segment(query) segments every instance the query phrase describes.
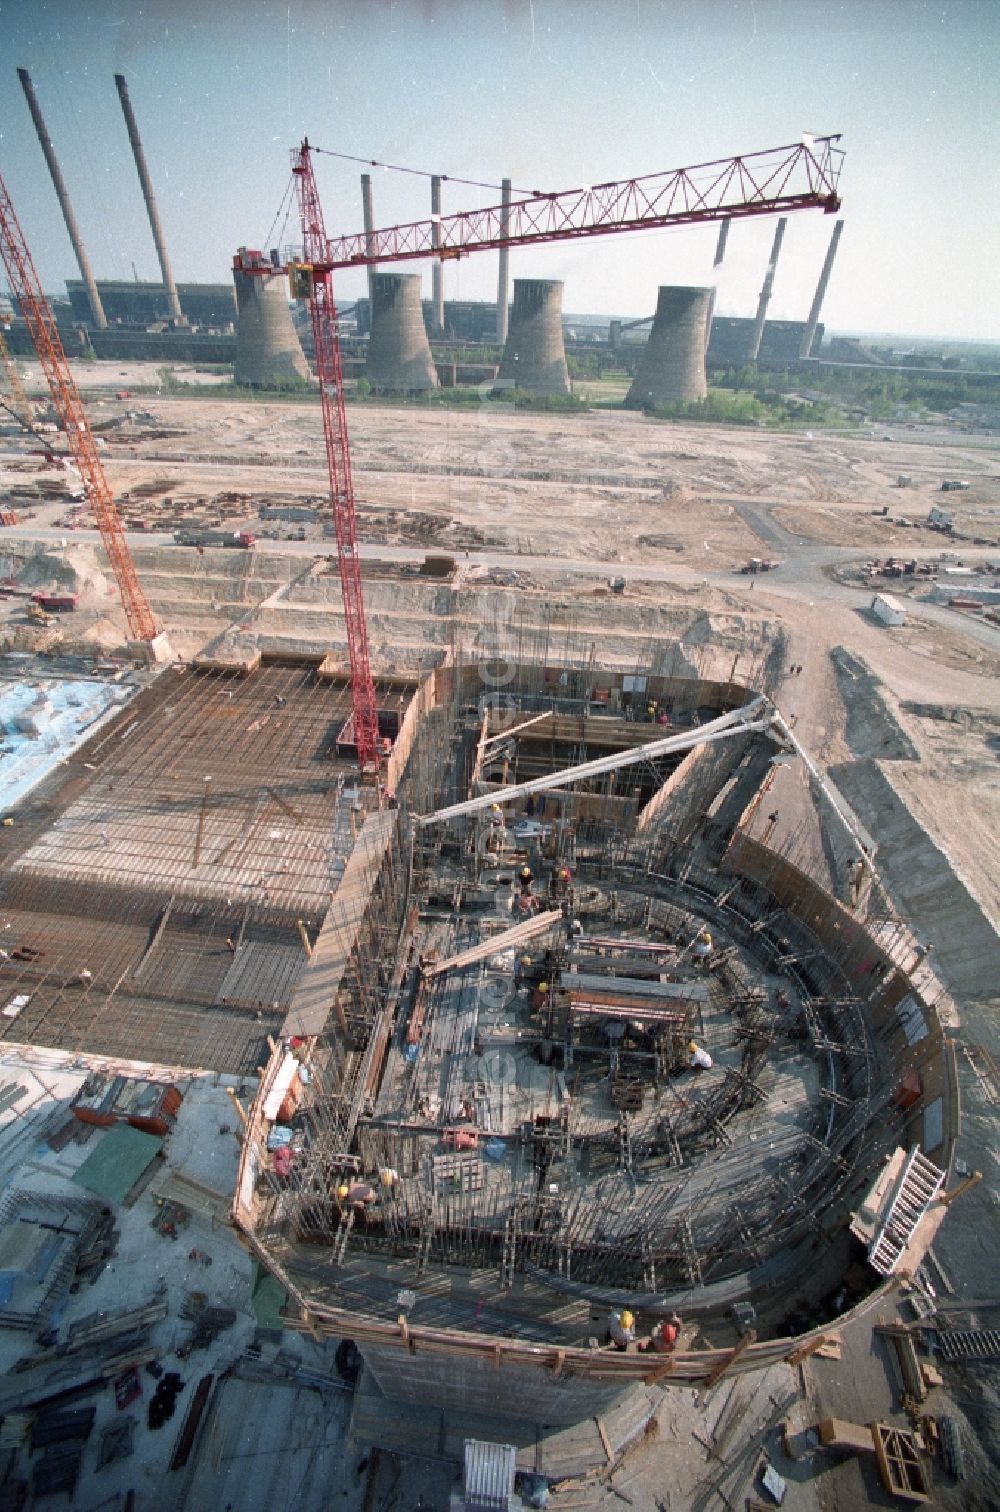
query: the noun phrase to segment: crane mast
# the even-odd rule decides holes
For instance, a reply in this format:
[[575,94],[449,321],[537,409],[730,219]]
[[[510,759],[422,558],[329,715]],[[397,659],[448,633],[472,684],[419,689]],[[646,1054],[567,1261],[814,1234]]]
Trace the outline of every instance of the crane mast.
[[301,218],[305,263],[308,270],[308,304],[314,340],[316,370],[319,383],[332,508],[334,520],[351,671],[351,693],[355,743],[361,768],[378,764],[380,751],[376,697],[372,678],[357,533],[355,502],[343,386],[343,375],[337,316],[331,270],[324,265],[327,242],[322,209],[314,175],[309,144],[306,140],[292,155],[292,168]]
[[46,377],[54,406],[60,418],[118,586],[130,633],[135,640],[153,641],[157,633],[154,617],[139,581],[117,509],[53,316],[18,221],[4,181],[0,175],[0,258]]

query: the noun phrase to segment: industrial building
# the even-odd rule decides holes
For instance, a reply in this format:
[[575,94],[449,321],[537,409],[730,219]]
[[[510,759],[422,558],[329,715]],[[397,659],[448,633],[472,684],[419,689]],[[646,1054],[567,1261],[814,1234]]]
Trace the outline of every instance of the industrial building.
[[[109,324],[141,329],[170,319],[166,292],[162,283],[97,280],[97,288]],[[177,291],[188,319],[192,324],[224,331],[232,328],[236,319],[236,305],[231,284],[181,283],[177,284]],[[75,321],[90,325],[90,312],[86,289],[82,281],[66,279],[66,288]]]

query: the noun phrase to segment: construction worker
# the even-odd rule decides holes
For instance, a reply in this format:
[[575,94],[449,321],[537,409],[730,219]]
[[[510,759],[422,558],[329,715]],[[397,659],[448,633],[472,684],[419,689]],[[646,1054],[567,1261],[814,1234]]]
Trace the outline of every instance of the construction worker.
[[530,955],[524,954],[515,962],[514,975],[515,988],[518,989],[526,982],[527,973],[530,968],[532,963]]
[[367,1208],[375,1202],[376,1198],[375,1190],[371,1183],[364,1181],[356,1181],[350,1184],[343,1183],[338,1186],[336,1194],[342,1211],[353,1210],[355,1216],[364,1216]]
[[700,1046],[692,1039],[687,1046],[687,1050],[689,1058],[689,1068],[695,1072],[711,1069],[713,1065],[713,1059],[706,1050]]
[[657,705],[655,700],[650,699],[647,703],[646,708],[647,721],[651,723],[655,723],[657,712]]
[[713,942],[711,932],[706,928],[701,930],[696,938],[693,952],[696,958],[704,961],[710,956],[713,948]]
[[629,1310],[625,1309],[610,1311],[608,1332],[611,1341],[618,1350],[625,1351],[630,1343],[634,1343],[636,1335],[634,1314]]
[[673,1312],[668,1319],[663,1320],[656,1325],[652,1331],[647,1347],[654,1352],[672,1352],[676,1347],[682,1321],[677,1313]]
[[533,879],[533,873],[530,867],[526,864],[520,868],[519,877],[519,881],[522,896],[530,895]]
[[570,868],[566,864],[556,868],[553,874],[553,888],[556,896],[565,896],[570,890],[572,879]]
[[540,1009],[545,1006],[548,997],[549,987],[549,983],[543,980],[537,984],[532,995],[531,1007],[536,1010]]

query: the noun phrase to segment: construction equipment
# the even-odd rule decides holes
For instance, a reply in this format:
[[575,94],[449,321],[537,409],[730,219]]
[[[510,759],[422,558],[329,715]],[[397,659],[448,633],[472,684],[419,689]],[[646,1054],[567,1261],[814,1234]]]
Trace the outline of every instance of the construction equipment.
[[[307,302],[313,330],[351,670],[353,734],[361,770],[378,768],[380,741],[365,614],[336,306],[332,278],[335,269],[424,258],[453,259],[475,252],[623,232],[812,209],[834,214],[840,207],[838,183],[843,155],[839,135],[806,138],[796,144],[651,175],[556,193],[536,193],[520,201],[328,240],[308,140],[292,152],[292,171],[299,205],[303,242],[301,253],[287,262],[291,296]],[[248,250],[236,262],[245,271],[271,274],[278,264]]]
[[120,592],[129,630],[134,640],[152,642],[158,634],[151,610],[140,584],[108,481],[52,314],[4,182],[0,176],[0,254],[12,290],[48,382],[51,395],[92,510]]

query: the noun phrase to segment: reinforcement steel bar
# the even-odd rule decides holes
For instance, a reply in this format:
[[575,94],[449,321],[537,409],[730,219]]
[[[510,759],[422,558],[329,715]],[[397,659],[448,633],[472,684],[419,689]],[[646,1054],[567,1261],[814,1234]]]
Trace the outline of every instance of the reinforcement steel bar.
[[537,779],[499,789],[423,816],[416,816],[417,823],[424,826],[477,812],[496,804],[503,805],[517,798],[583,780],[663,755],[673,754],[735,736],[768,730],[774,720],[771,705],[760,696],[748,704],[695,729],[670,736],[602,758],[559,770]]

